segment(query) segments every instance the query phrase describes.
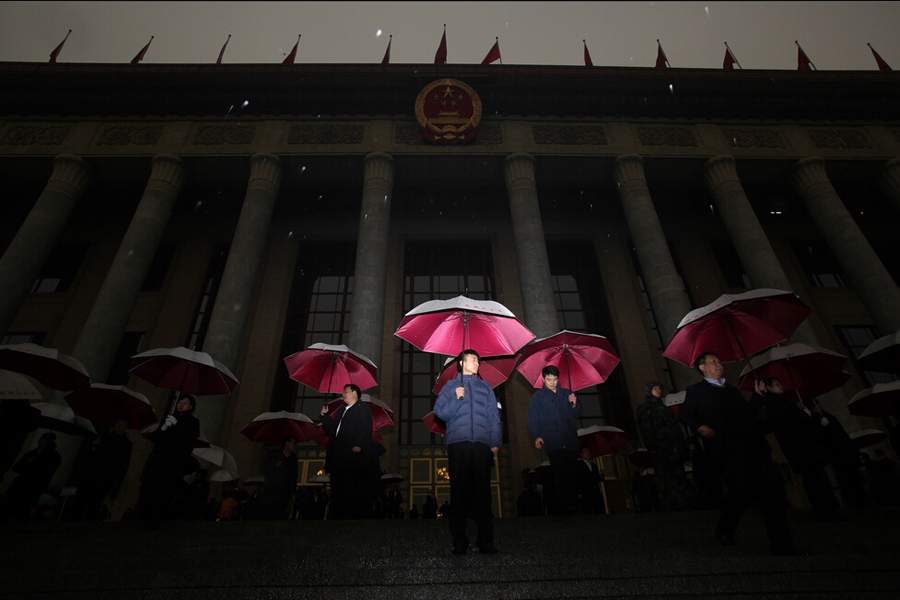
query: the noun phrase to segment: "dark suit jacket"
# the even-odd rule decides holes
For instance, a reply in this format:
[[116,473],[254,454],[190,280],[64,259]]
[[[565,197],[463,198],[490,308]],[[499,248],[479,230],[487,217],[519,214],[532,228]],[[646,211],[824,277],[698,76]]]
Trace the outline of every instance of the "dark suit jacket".
[[[362,401],[358,401],[349,409],[345,406],[339,409],[333,418],[328,414],[322,416],[322,425],[329,438],[326,454],[325,470],[330,473],[334,470],[344,470],[365,471],[369,466],[373,418],[370,407]],[[351,452],[354,446],[359,446],[362,450],[358,453]],[[338,434],[338,424],[341,428]]]

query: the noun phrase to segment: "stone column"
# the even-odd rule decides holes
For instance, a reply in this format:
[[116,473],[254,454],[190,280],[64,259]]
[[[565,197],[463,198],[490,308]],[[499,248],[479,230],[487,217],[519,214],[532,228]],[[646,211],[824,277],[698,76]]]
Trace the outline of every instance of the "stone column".
[[[234,372],[236,368],[241,348],[244,331],[267,240],[273,210],[282,178],[282,162],[277,156],[266,154],[256,154],[251,161],[251,173],[245,198],[236,228],[211,317],[204,344],[203,350]],[[200,421],[202,431],[207,435],[210,442],[216,444],[220,442],[229,396],[216,396],[203,398],[198,404],[195,414]]]
[[524,323],[539,338],[550,336],[558,332],[560,328],[552,287],[550,270],[535,182],[533,156],[518,152],[507,157],[505,161],[505,177],[510,204],[511,218],[516,249],[520,282],[524,308]]
[[0,260],[0,315],[0,336],[5,334],[38,276],[43,265],[49,256],[75,206],[86,188],[89,177],[89,168],[85,161],[75,156],[61,155],[54,158],[52,174],[46,186]]
[[844,271],[849,277],[882,336],[900,330],[900,290],[870,245],[862,232],[830,183],[826,173],[824,160],[816,157],[800,160],[792,169],[792,182],[796,190],[805,202],[808,211],[825,237],[828,244]]
[[[630,233],[635,245],[646,288],[664,346],[670,342],[680,322],[692,308],[677,272],[665,236],[650,195],[643,169],[643,159],[639,156],[621,156],[615,160],[613,168],[619,194],[624,210]],[[670,361],[670,372],[677,387],[682,391],[688,385],[697,381],[698,377],[691,369],[674,361]]]
[[[713,196],[718,211],[723,221],[742,264],[755,288],[766,288],[792,291],[789,281],[743,189],[737,173],[735,159],[730,156],[719,156],[707,161],[703,174],[705,183]],[[791,337],[794,341],[818,347],[818,341],[808,321],[803,321]]]
[[882,188],[894,204],[897,210],[900,211],[900,158],[894,158],[886,163],[879,174],[878,180]]
[[391,199],[394,172],[392,156],[381,153],[373,153],[366,156],[364,167],[364,180],[356,258],[348,346],[373,361],[380,369],[384,334],[385,292],[390,221]]
[[182,161],[178,157],[170,155],[157,155],[152,160],[151,174],[142,197],[76,344],[73,354],[85,367],[95,383],[104,382],[114,361],[138,297],[172,211],[173,206],[183,184],[185,171]]

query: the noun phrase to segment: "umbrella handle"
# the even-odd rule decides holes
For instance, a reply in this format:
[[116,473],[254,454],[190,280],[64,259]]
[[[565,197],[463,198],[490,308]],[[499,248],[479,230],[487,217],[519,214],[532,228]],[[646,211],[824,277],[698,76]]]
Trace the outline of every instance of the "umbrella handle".
[[568,348],[564,348],[564,353],[566,370],[567,374],[568,384],[568,388],[570,392],[572,391],[571,380],[571,374],[569,368],[569,353]]
[[733,328],[731,321],[730,313],[726,312],[725,315],[725,320],[728,327],[735,339],[743,357],[747,361],[755,381],[759,381],[759,377],[756,374],[751,362],[747,356],[746,352],[743,347],[739,338]]

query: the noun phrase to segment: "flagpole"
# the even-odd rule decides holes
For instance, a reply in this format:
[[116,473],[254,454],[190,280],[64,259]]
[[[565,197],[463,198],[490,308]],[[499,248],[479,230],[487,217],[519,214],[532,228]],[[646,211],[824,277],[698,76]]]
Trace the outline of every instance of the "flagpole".
[[734,60],[737,65],[738,65],[741,70],[743,68],[733,52],[729,45],[728,47],[727,41],[724,42],[724,43],[728,51]]
[[[499,37],[495,37],[495,40],[498,46],[498,53],[499,51]],[[502,61],[502,53],[499,57],[499,61],[501,65],[503,64]]]
[[813,68],[814,70],[818,70],[817,68],[808,56],[808,54],[804,51],[796,39],[795,43],[800,51],[803,52],[804,55],[806,59]]

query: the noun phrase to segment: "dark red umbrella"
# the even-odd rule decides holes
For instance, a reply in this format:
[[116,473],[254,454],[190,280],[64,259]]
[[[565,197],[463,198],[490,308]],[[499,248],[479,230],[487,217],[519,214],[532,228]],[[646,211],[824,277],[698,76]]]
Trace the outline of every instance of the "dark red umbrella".
[[518,320],[512,312],[500,303],[484,300],[475,300],[461,295],[448,300],[435,300],[426,302],[414,308],[405,315],[395,334],[422,351],[455,356],[467,349],[473,349],[483,356],[512,356],[535,336]]
[[233,487],[228,489],[223,492],[223,497],[232,497],[239,502],[245,501],[249,499],[250,495],[248,491],[243,488],[239,487]]
[[191,350],[184,347],[154,349],[132,356],[130,372],[159,388],[197,396],[212,395],[230,395],[239,382],[229,369],[206,353]]
[[665,396],[664,401],[665,405],[672,409],[677,418],[681,406],[684,402],[686,397],[686,392],[684,391],[672,393]]
[[[490,384],[492,388],[497,386],[506,381],[514,368],[520,357],[517,355],[511,356],[487,357],[481,360],[477,376]],[[447,359],[441,372],[437,379],[432,391],[435,395],[439,394],[446,382],[458,376],[457,360],[454,356]]]
[[579,442],[579,446],[589,448],[592,458],[613,454],[627,445],[628,441],[624,435],[624,431],[616,427],[593,425],[586,428],[577,430]]
[[43,393],[39,390],[34,381],[24,375],[12,371],[0,370],[0,400],[20,400],[26,402],[45,399]]
[[427,414],[422,420],[427,425],[428,429],[434,433],[442,434],[446,434],[446,423],[435,415],[433,411]]
[[102,384],[91,384],[89,388],[74,391],[66,395],[65,399],[77,415],[81,416],[109,428],[113,427],[119,418],[125,418],[128,422],[128,428],[139,430],[159,421],[147,397],[124,386],[117,386]]
[[848,403],[848,410],[851,414],[861,416],[883,417],[900,414],[900,380],[887,383],[877,384],[854,395]]
[[341,393],[345,385],[352,383],[364,390],[377,385],[377,367],[370,359],[353,351],[344,345],[330,345],[322,343],[317,343],[304,350],[291,355],[284,359],[290,378],[322,393]]
[[890,335],[879,338],[870,344],[857,358],[857,362],[860,368],[864,370],[900,374],[900,330]]
[[763,380],[772,377],[777,378],[783,386],[785,393],[794,392],[791,396],[794,400],[816,396],[841,386],[849,380],[850,374],[843,370],[848,357],[832,351],[799,343],[794,343],[772,348],[752,358],[741,372],[740,389],[754,392],[756,379]]
[[[366,403],[372,411],[373,419],[373,431],[394,425],[392,409],[382,401],[367,394],[362,394],[359,401]],[[344,404],[343,399],[339,398],[328,403],[327,407],[333,418],[336,413]]]
[[90,377],[83,365],[76,359],[53,348],[48,348],[32,343],[13,344],[0,346],[0,369],[16,372],[31,377],[47,387],[58,390],[74,390],[88,387],[90,383]]
[[568,383],[567,389],[575,391],[604,382],[620,361],[612,347],[604,336],[564,330],[551,336],[535,340],[528,344],[522,352],[522,358],[516,368],[529,382],[534,388],[541,388],[543,384],[542,369],[548,366],[555,366],[560,370],[559,381]]
[[241,429],[240,433],[252,441],[275,446],[281,445],[285,437],[292,434],[301,442],[318,439],[319,431],[314,422],[308,417],[302,413],[296,412],[279,411],[262,413]]
[[682,320],[664,353],[665,356],[686,365],[691,366],[698,355],[705,351],[713,352],[723,362],[745,360],[750,356],[785,340],[812,310],[791,292],[771,289],[757,289],[742,294],[721,296],[712,303],[688,313]]

